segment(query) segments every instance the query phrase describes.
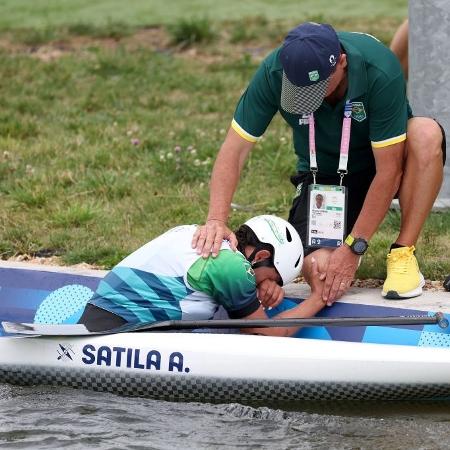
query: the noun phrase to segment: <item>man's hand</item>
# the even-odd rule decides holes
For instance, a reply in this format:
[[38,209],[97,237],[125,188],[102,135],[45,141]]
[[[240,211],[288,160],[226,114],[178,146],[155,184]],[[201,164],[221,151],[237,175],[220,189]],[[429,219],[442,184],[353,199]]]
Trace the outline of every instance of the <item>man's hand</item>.
[[330,257],[326,275],[325,283],[322,294],[322,299],[329,307],[348,290],[354,278],[355,273],[358,267],[359,260],[359,256],[353,253],[349,247],[343,244],[342,246],[333,251]]
[[283,299],[285,294],[284,289],[280,286],[273,280],[265,279],[257,287],[257,295],[260,302],[265,308],[271,308],[277,306]]
[[230,246],[233,251],[236,251],[238,242],[234,233],[227,227],[226,223],[220,220],[211,219],[206,222],[206,225],[199,226],[194,234],[191,244],[191,246],[197,250],[197,254],[201,254],[203,258],[207,258],[212,254],[213,258],[217,256],[224,238],[230,242]]
[[309,275],[308,281],[310,285],[311,291],[311,296],[316,297],[321,299],[324,286],[324,282],[326,273],[320,272],[318,262],[316,258],[312,255],[311,260],[310,277]]

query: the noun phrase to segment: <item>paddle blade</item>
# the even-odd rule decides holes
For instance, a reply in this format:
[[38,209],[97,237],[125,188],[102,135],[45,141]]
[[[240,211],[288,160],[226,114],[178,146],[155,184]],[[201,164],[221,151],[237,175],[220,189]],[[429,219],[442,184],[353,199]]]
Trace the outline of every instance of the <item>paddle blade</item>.
[[62,324],[58,325],[54,324],[45,324],[23,323],[16,323],[3,321],[2,325],[5,332],[10,334],[41,335],[39,334],[52,335],[83,335],[90,334],[89,330],[82,324]]

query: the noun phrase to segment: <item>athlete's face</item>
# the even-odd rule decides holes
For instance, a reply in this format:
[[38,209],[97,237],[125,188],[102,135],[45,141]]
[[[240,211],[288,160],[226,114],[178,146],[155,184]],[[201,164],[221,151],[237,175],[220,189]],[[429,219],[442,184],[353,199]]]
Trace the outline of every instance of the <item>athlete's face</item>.
[[280,276],[275,268],[271,267],[259,267],[255,269],[254,268],[255,278],[256,284],[259,285],[262,281],[269,280],[273,281],[280,285],[282,285],[282,281]]
[[345,76],[345,70],[347,66],[346,54],[344,53],[340,55],[337,65],[336,63],[336,68],[330,79],[326,93],[326,97],[332,94],[338,87],[343,80]]
[[[268,267],[263,265],[259,267],[254,268],[255,278],[256,284],[259,285],[262,281],[269,280],[275,281],[277,284],[282,285],[282,280],[277,270],[273,267]],[[254,256],[253,263],[256,263],[260,261],[266,260],[271,258],[271,253],[267,250],[264,249],[257,252]],[[255,248],[251,246],[246,246],[245,252],[247,259],[251,255]]]

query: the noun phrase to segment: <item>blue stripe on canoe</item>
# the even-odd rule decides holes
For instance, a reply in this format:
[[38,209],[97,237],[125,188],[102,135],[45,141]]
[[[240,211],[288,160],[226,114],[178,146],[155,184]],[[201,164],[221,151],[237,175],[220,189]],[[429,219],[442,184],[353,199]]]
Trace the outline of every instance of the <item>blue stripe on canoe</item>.
[[0,268],[0,286],[15,289],[34,289],[45,290],[50,292],[69,284],[81,284],[95,290],[99,283],[101,276],[91,276],[54,272],[44,270],[35,270],[12,268]]
[[445,334],[438,332],[429,332],[425,331],[421,333],[419,343],[418,341],[418,346],[435,347],[450,347],[450,334]]
[[396,327],[367,326],[362,341],[363,343],[374,343],[387,344],[398,343],[402,345],[406,345],[417,346],[421,336],[421,331],[406,329],[407,328],[400,329]]

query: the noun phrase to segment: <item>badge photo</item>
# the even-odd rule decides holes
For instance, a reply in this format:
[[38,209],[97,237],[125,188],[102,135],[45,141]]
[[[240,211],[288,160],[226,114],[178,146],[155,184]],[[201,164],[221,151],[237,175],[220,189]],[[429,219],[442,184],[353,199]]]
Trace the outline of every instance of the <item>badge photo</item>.
[[347,194],[345,186],[321,185],[313,184],[308,187],[308,210],[307,247],[328,247],[335,248],[341,246],[344,240],[345,232],[346,208]]

